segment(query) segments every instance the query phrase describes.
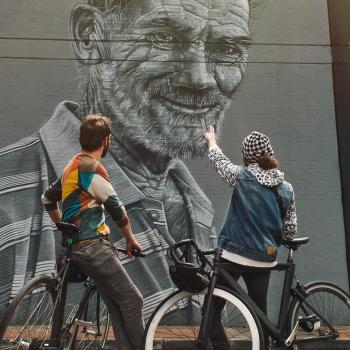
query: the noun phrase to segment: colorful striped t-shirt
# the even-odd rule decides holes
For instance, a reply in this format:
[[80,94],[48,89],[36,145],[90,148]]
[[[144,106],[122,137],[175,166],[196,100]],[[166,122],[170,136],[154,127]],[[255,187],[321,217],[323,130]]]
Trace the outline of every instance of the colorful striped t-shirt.
[[81,234],[80,239],[86,239],[95,237],[100,234],[104,235],[108,235],[110,231],[105,222],[104,207],[119,227],[123,227],[129,222],[127,214],[123,204],[118,197],[109,180],[107,172],[101,163],[88,155],[82,154],[77,154],[66,166],[60,178],[55,181],[42,195],[42,201],[48,211],[58,208],[58,202],[62,201],[62,221],[72,223],[79,227]]

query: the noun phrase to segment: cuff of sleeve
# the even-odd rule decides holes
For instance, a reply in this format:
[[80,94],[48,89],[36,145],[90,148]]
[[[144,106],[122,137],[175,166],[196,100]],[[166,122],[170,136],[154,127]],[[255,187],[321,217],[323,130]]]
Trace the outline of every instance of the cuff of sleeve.
[[47,212],[48,210],[48,212],[58,209],[58,207],[57,203],[51,203],[47,204],[44,204],[44,206]]
[[214,145],[214,146],[209,147],[208,152],[210,152],[216,149],[220,149],[218,145]]

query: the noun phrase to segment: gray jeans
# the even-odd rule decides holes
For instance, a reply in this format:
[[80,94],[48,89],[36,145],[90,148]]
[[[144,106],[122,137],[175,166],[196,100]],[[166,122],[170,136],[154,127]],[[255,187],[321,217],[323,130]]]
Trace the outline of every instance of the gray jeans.
[[72,260],[78,263],[81,270],[86,274],[92,278],[106,305],[110,314],[114,333],[116,340],[118,350],[141,350],[142,340],[144,329],[144,324],[142,311],[143,303],[142,295],[133,283],[118,258],[114,247],[109,241],[101,239],[95,239],[90,243],[85,245],[81,244],[72,251]]

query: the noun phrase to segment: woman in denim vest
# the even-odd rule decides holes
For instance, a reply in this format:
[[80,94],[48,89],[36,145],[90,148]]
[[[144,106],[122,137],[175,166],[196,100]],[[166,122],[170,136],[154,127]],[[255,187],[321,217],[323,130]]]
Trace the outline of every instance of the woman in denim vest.
[[[283,239],[288,240],[295,238],[297,230],[297,225],[294,194],[292,186],[284,180],[284,175],[278,168],[278,163],[268,137],[260,132],[254,131],[244,138],[241,148],[244,166],[235,165],[226,157],[216,143],[216,136],[213,126],[203,135],[208,142],[209,154],[209,159],[224,182],[232,188],[232,194],[218,241],[218,246],[223,249],[222,259],[226,264],[227,271],[237,280],[242,277],[247,287],[248,294],[263,311],[267,314],[267,295],[270,273],[266,268],[276,266],[277,253]],[[217,302],[215,304],[215,316],[212,338],[213,342],[222,344],[214,350],[225,350],[229,347],[221,321],[221,312],[224,304]],[[267,333],[265,339],[268,344]]]

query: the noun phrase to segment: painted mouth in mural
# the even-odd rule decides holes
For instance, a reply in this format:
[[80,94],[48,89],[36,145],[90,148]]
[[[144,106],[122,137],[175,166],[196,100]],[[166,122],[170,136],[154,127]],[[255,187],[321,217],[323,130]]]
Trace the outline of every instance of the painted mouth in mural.
[[207,104],[203,106],[204,105],[196,104],[189,104],[176,100],[176,101],[163,96],[159,96],[157,100],[162,104],[168,108],[179,112],[191,114],[206,114],[218,106],[218,103],[213,104],[209,105]]

